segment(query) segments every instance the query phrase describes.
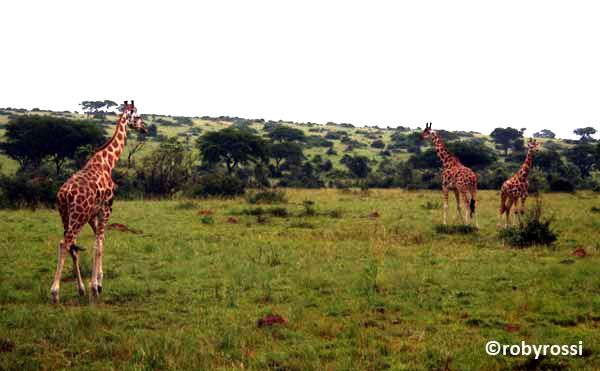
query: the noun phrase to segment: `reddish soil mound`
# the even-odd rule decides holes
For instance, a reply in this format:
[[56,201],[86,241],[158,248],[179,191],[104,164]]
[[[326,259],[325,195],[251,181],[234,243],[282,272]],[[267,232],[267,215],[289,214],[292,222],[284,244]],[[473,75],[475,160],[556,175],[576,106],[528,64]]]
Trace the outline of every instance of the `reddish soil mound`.
[[198,213],[198,215],[207,216],[213,215],[215,213],[212,210],[208,209],[203,209],[205,210],[200,210]]
[[131,229],[123,224],[117,223],[113,223],[106,226],[107,231],[108,230],[117,230],[121,232],[127,232],[135,234],[140,234],[143,232],[139,230]]
[[261,319],[258,322],[258,327],[261,327],[272,326],[276,324],[286,324],[287,320],[281,316],[276,314],[272,314],[274,315],[266,315]]
[[239,220],[237,219],[239,218],[232,217],[228,217],[227,222],[231,224],[237,224]]
[[587,256],[587,253],[585,249],[580,247],[580,248],[575,249],[572,253],[573,256],[579,257],[583,257]]

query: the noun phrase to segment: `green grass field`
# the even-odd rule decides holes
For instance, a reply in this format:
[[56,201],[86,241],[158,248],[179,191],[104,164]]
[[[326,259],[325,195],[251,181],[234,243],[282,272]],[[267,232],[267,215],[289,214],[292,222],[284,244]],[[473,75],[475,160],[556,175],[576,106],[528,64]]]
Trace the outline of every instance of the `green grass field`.
[[[440,192],[411,192],[399,190],[373,190],[369,191],[329,190],[288,190],[288,204],[259,206],[280,216],[286,208],[288,217],[246,215],[258,207],[243,200],[116,201],[111,223],[123,223],[141,234],[108,230],[105,245],[103,297],[97,304],[78,298],[68,258],[61,288],[61,306],[50,305],[49,291],[56,263],[56,252],[62,229],[56,210],[0,210],[0,369],[239,369],[318,370],[443,369],[461,370],[540,369],[600,369],[600,217],[590,209],[600,203],[592,193],[543,195],[545,215],[555,217],[554,227],[561,235],[553,248],[534,247],[520,250],[508,248],[496,237],[497,192],[480,191],[480,231],[469,235],[438,235],[433,227],[441,221]],[[483,347],[490,339],[506,344],[576,344],[583,340],[584,355],[547,357],[536,362],[530,357],[488,356]],[[87,287],[93,238],[87,226],[78,243],[88,249],[82,253]],[[262,328],[256,323],[267,314],[280,314],[288,323]],[[579,258],[571,253],[577,248],[584,248],[588,255]],[[302,206],[304,200],[314,201],[314,208]]]

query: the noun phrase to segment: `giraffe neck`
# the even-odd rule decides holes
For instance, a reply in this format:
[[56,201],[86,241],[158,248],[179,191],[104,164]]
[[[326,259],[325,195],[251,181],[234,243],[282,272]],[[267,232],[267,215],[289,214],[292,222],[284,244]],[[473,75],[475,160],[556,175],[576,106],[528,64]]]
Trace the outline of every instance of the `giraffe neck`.
[[517,176],[521,179],[525,179],[527,178],[531,168],[532,163],[532,159],[533,153],[531,149],[529,149],[527,153],[526,158],[524,162],[521,166],[517,173]]
[[455,166],[461,162],[446,149],[442,140],[436,132],[432,132],[432,142],[435,148],[437,154],[439,158],[442,162],[444,168],[449,167]]
[[109,166],[109,171],[114,168],[125,146],[127,131],[127,122],[125,114],[124,112],[118,121],[112,138],[105,143],[102,147],[100,147],[88,162],[88,164],[94,164],[101,163]]

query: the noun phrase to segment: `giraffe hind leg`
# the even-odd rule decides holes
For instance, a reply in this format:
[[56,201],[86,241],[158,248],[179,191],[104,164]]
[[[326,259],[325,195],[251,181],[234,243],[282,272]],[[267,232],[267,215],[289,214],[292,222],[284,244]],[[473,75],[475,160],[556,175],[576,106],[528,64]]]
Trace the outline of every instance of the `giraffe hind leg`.
[[85,296],[85,287],[82,278],[80,269],[79,256],[79,251],[83,250],[82,248],[74,244],[73,243],[69,250],[71,256],[73,261],[73,267],[74,271],[77,281],[78,291],[80,296]]

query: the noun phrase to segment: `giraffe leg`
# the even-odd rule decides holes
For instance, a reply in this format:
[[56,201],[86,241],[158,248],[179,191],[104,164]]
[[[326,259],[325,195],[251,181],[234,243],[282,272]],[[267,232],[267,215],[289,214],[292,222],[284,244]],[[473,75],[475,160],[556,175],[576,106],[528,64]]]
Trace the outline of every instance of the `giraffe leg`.
[[455,189],[454,192],[456,201],[457,213],[459,219],[462,219],[462,213],[460,204],[461,204],[460,196],[458,190]]
[[521,199],[520,217],[520,223],[523,223],[525,211],[525,204],[527,196],[528,195],[523,195]]
[[71,255],[73,262],[73,267],[75,275],[77,279],[78,291],[80,296],[84,296],[85,294],[85,288],[81,275],[79,260],[79,249],[73,244],[69,250],[69,252]]
[[76,237],[81,229],[82,225],[78,221],[73,221],[71,225],[70,223],[65,229],[64,237],[59,246],[57,268],[53,284],[51,290],[52,299],[55,304],[59,302],[59,294],[60,282],[64,266],[64,262],[67,254],[72,248],[76,241]]
[[505,212],[506,212],[506,216],[505,227],[508,227],[510,218],[511,210],[513,203],[514,200],[510,197],[509,197],[507,201],[507,204]]
[[467,193],[465,191],[462,195],[462,198],[465,205],[465,216],[464,223],[468,225],[469,223],[470,225],[470,215],[469,198]]
[[96,234],[96,238],[94,246],[94,252],[92,268],[92,274],[90,286],[93,297],[97,297],[99,292],[98,283],[98,273],[100,261],[101,260],[103,244],[101,240],[104,238],[102,232],[102,236],[97,230]]
[[58,304],[59,300],[59,294],[60,284],[62,272],[64,265],[64,263],[69,246],[70,241],[63,239],[60,243],[58,249],[58,253],[57,266],[53,283],[51,288],[51,292],[52,300],[54,304]]
[[442,189],[444,201],[443,210],[443,224],[445,225],[447,224],[447,220],[448,200],[448,188],[444,186],[443,187]]
[[514,201],[514,205],[513,220],[512,225],[516,227],[517,221],[519,210],[518,203],[518,199],[517,197]]
[[[476,189],[475,189],[471,191],[471,198],[469,206],[468,204],[470,214],[472,213],[473,218],[474,220],[474,224],[476,228],[479,228],[478,220],[477,215],[477,193]],[[472,203],[473,207],[471,209],[471,205]]]
[[501,222],[502,216],[506,209],[506,196],[502,191],[501,193],[501,197],[498,218],[497,227],[499,227],[503,224]]
[[104,234],[105,226],[111,214],[111,208],[107,206],[101,213],[97,219],[95,234],[96,232],[96,237],[94,261],[91,287],[92,285],[92,294],[96,297],[102,292],[103,270],[102,265],[105,235]]

